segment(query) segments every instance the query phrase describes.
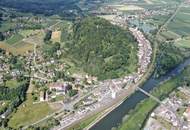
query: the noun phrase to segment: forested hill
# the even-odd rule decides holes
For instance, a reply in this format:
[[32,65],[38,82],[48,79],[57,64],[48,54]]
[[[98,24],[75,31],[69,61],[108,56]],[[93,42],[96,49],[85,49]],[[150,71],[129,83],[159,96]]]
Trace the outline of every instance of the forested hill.
[[69,49],[70,54],[76,59],[79,61],[79,65],[87,72],[101,79],[116,78],[125,74],[131,73],[131,72],[135,71],[137,62],[137,43],[136,43],[134,38],[128,30],[124,30],[117,26],[113,25],[109,22],[103,19],[95,17],[88,17],[79,22],[74,25],[73,30],[73,42],[66,45]]
[[74,17],[76,17],[82,15],[81,9],[79,8],[77,4],[78,4],[78,0],[0,0],[0,6],[9,8],[13,8],[17,10],[18,11],[25,12],[29,13],[38,14],[50,15],[57,14],[64,17],[65,18],[71,19]]

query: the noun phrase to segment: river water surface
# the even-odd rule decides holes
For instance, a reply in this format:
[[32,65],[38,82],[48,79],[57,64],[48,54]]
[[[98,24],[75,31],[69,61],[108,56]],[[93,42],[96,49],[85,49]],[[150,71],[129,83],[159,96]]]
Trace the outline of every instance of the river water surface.
[[[139,91],[137,91],[128,98],[119,106],[96,124],[89,130],[111,130],[113,126],[114,127],[118,127],[119,123],[121,123],[123,118],[131,110],[141,101],[146,98],[148,97]],[[158,86],[161,82],[165,81],[173,76],[179,75],[182,70],[187,66],[190,65],[190,58],[186,60],[181,64],[179,65],[174,69],[164,76],[160,77],[159,79],[155,79],[152,77],[149,78],[144,84],[141,88],[148,92],[152,90],[154,87]]]

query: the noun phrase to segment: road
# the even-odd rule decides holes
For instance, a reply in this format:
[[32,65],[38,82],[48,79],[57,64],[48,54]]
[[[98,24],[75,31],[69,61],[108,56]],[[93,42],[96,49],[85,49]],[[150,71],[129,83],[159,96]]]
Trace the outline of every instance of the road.
[[[142,76],[144,77],[140,79],[137,84],[133,85],[133,87],[131,86],[132,89],[128,91],[128,92],[124,97],[123,99],[128,96],[135,92],[135,89],[133,88],[138,88],[138,86],[144,82],[151,74],[153,70],[155,61],[156,60],[156,56],[158,49],[158,45],[156,41],[154,44],[153,54],[152,57],[152,61],[144,76]],[[89,129],[101,119],[101,117],[104,117],[105,116],[119,105],[123,100],[120,101],[118,101],[113,107],[112,105],[112,109],[108,108],[101,116],[86,128],[87,129]],[[176,15],[181,8],[183,4],[184,3],[181,3],[174,13],[164,24],[159,30],[159,32],[158,30],[156,37],[163,29],[163,28],[167,26],[170,22]],[[64,129],[64,127],[60,127],[59,130]]]
[[[77,122],[79,122],[85,118],[86,118],[92,113],[96,114],[98,112],[106,110],[104,111],[107,111],[102,113],[100,118],[99,118],[91,125],[86,129],[88,129],[91,127],[103,117],[110,113],[113,110],[121,104],[124,100],[124,99],[130,95],[135,92],[135,88],[141,84],[151,73],[152,69],[150,69],[153,65],[151,62],[150,67],[147,67],[148,69],[145,74],[144,77],[140,78],[139,82],[136,82],[138,83],[127,87],[127,89],[122,89],[118,90],[117,97],[118,98],[114,99],[107,98],[106,94],[105,97],[101,100],[103,101],[99,101],[99,103],[100,104],[96,103],[101,106],[96,106],[95,109],[90,110],[90,112],[84,112],[81,116],[76,110],[76,115],[70,116],[72,117],[68,117],[63,121],[61,121],[61,126],[54,128],[56,130],[60,130],[65,129],[73,124]],[[149,44],[144,46],[146,48],[141,48],[146,58],[144,59],[147,60],[147,57],[151,56],[151,54],[152,53],[148,52],[152,50],[147,48],[151,47],[149,42],[148,42],[140,31],[133,29],[131,30],[135,32],[132,34],[136,34],[135,37],[137,37],[142,43],[140,44]],[[109,87],[111,85],[104,83],[99,89],[105,88],[103,89],[109,90],[105,87]],[[120,80],[124,85],[125,81],[126,80],[118,79],[113,81],[116,81],[116,82]],[[144,64],[140,62],[140,63],[142,67]],[[97,93],[94,91],[90,92],[93,93]],[[139,59],[139,61],[143,60],[141,59]],[[143,56],[140,58],[144,58]],[[152,58],[155,59],[155,58],[156,57]],[[115,87],[115,82],[114,85]],[[112,81],[114,80],[110,80]],[[116,86],[115,88],[117,88]]]
[[[140,81],[135,85],[134,86],[135,88],[139,88],[137,87],[144,82],[151,74],[155,64],[157,51],[158,51],[158,43],[156,42],[155,41],[154,45],[152,57],[152,61],[146,73]],[[171,21],[176,15],[179,11],[183,5],[184,2],[182,2],[178,7],[174,13],[160,28],[157,33],[155,37],[156,39],[160,33]],[[102,114],[101,117],[103,117],[99,119],[99,118],[97,119],[85,128],[85,130],[89,130],[91,128],[97,123],[104,117],[112,111],[111,109],[110,111]],[[132,90],[129,95],[130,95],[136,91]],[[120,104],[119,102],[118,104]]]
[[181,2],[175,11],[172,15],[162,26],[162,28],[161,26],[156,35],[157,38],[158,36],[162,30],[166,27],[167,27],[167,26],[171,21],[172,20],[173,20],[182,7],[185,1],[185,0],[182,2]]

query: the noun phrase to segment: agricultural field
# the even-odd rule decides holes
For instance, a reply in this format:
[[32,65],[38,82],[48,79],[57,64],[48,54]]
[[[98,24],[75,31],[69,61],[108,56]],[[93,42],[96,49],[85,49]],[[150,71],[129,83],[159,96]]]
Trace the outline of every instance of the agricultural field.
[[51,30],[59,30],[67,28],[70,26],[71,26],[71,22],[67,21],[60,21],[58,22],[57,22],[51,26],[50,25]]
[[11,115],[10,121],[8,123],[9,126],[13,128],[17,129],[22,126],[29,125],[32,123],[33,123],[43,118],[44,117],[45,117],[49,114],[53,113],[55,111],[53,110],[49,107],[49,106],[47,102],[45,102],[34,104],[33,103],[32,95],[28,93],[26,101],[18,107],[17,111]]
[[54,42],[60,42],[61,40],[61,31],[53,31],[52,33],[51,40]]
[[116,5],[112,6],[119,10],[122,11],[130,11],[139,10],[143,10],[143,8],[139,6],[133,5]]
[[177,34],[173,32],[169,31],[164,31],[163,33],[162,31],[160,35],[165,39],[163,40],[175,40],[181,37],[180,36],[180,35]]
[[40,33],[40,30],[34,30],[28,29],[26,30],[20,30],[19,33],[21,35],[25,38],[30,37],[28,36],[34,35]]
[[12,45],[20,41],[24,38],[23,36],[19,34],[16,34],[10,37],[10,38],[6,40],[6,44],[7,43],[11,45]]
[[117,16],[115,15],[100,15],[97,17],[103,18],[109,21],[111,21]]
[[13,45],[10,45],[4,42],[0,42],[0,48],[1,48],[7,51],[8,52],[10,52],[14,54],[15,55],[21,54],[22,56],[24,54],[28,51],[32,51],[34,46],[33,44],[22,41],[19,42]]
[[28,43],[24,41],[19,42],[18,44],[14,45],[15,49],[16,49],[17,53],[22,55],[26,53],[28,51],[33,51],[34,45],[35,44]]
[[185,36],[189,36],[190,32],[190,6],[186,6],[184,7],[177,13],[176,17],[172,20],[168,26],[168,28],[167,29],[172,31],[178,34],[178,35]]
[[173,3],[177,3],[181,1],[182,0],[143,0],[148,4],[166,4],[170,3],[171,5]]
[[179,47],[188,48],[190,48],[190,37],[184,37],[186,38],[179,39],[175,41],[175,45]]
[[0,42],[0,48],[1,48],[7,51],[8,52],[10,52],[16,55],[19,53],[15,50],[15,48],[8,44],[4,42]]

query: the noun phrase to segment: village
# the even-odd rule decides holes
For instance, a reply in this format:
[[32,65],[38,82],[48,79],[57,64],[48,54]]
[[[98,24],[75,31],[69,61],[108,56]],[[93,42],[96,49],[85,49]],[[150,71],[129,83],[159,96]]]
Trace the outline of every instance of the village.
[[70,125],[91,114],[105,109],[107,107],[112,105],[113,103],[118,101],[122,96],[126,95],[127,92],[130,87],[136,83],[141,79],[143,75],[146,71],[149,65],[151,59],[152,51],[151,45],[150,43],[138,29],[130,28],[130,32],[131,31],[138,42],[138,49],[139,47],[138,54],[138,62],[139,60],[138,67],[138,71],[135,73],[119,79],[107,80],[99,83],[99,84],[92,86],[91,85],[92,89],[88,89],[91,90],[87,92],[87,94],[80,96],[72,101],[68,103],[63,103],[63,107],[68,109],[72,112],[74,109],[74,113],[69,115],[62,118],[60,118],[60,125],[54,128],[55,130],[58,129],[62,129],[66,128]]
[[[63,62],[58,59],[54,59],[44,60],[42,52],[38,50],[36,45],[33,52],[27,52],[29,53],[27,57],[21,67],[24,68],[13,69],[13,71],[9,65],[8,59],[12,56],[8,53],[4,52],[0,57],[4,64],[1,64],[1,73],[3,73],[0,78],[0,82],[2,85],[9,80],[16,80],[21,77],[31,77],[30,84],[28,91],[32,92],[33,99],[33,103],[37,104],[41,102],[54,102],[54,104],[60,106],[61,110],[67,111],[74,112],[74,113],[67,116],[60,120],[61,125],[58,127],[64,128],[91,113],[101,110],[117,101],[118,96],[121,97],[130,87],[132,85],[139,81],[146,71],[150,62],[152,50],[151,46],[149,42],[138,29],[130,28],[130,30],[138,42],[138,64],[138,68],[137,73],[118,79],[108,80],[97,83],[97,78],[92,76],[86,75],[83,76],[79,75],[71,75],[67,69],[67,64]],[[11,78],[6,80],[4,74],[11,74]],[[58,57],[62,52],[58,49],[56,53]],[[0,118],[6,118],[7,114],[2,114]],[[19,59],[23,59],[25,57],[19,56]]]
[[190,128],[190,113],[189,102],[190,102],[189,98],[190,90],[188,87],[184,86],[183,87],[179,87],[178,90],[170,94],[168,98],[162,101],[164,105],[160,105],[151,113],[149,118],[144,129],[147,130],[171,129],[175,129],[177,130],[179,128],[182,130],[189,130]]

